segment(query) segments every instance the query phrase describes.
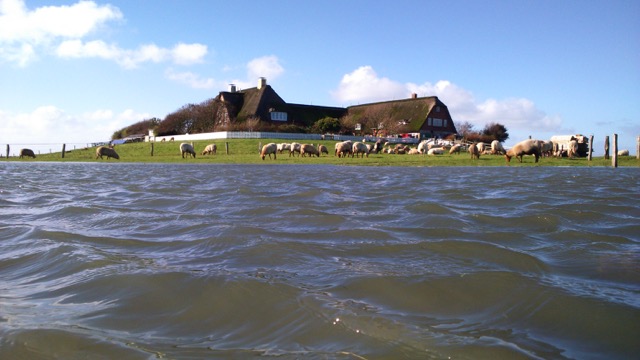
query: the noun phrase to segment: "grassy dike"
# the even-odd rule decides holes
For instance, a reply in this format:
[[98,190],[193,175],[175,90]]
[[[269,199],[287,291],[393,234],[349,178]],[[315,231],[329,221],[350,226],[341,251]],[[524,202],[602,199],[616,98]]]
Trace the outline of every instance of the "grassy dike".
[[[507,166],[504,156],[486,155],[481,156],[479,160],[472,160],[468,153],[434,156],[416,155],[372,154],[367,158],[338,158],[333,155],[335,141],[316,141],[315,146],[319,143],[325,145],[329,150],[329,155],[323,155],[319,157],[290,157],[288,153],[278,154],[276,161],[267,157],[263,162],[259,155],[259,144],[266,144],[270,142],[280,143],[284,141],[279,139],[225,139],[223,140],[205,140],[193,142],[195,149],[198,154],[196,158],[183,159],[180,154],[179,147],[179,142],[159,142],[153,143],[153,157],[151,153],[151,143],[134,143],[118,145],[114,148],[120,156],[120,160],[110,159],[95,159],[95,148],[67,150],[63,159],[60,152],[37,155],[37,159],[12,157],[2,157],[0,161],[19,161],[23,162],[44,161],[69,162],[144,163],[236,164],[318,164],[341,165],[378,166]],[[525,156],[522,165],[515,159],[511,160],[510,166],[582,166],[611,167],[611,160],[606,160],[602,157],[594,157],[590,163],[586,158],[567,159],[543,158],[536,164],[532,156]],[[618,157],[618,167],[640,167],[640,161],[633,156]],[[205,146],[211,143],[217,144],[217,155],[200,155]],[[228,143],[229,155],[225,150]]]

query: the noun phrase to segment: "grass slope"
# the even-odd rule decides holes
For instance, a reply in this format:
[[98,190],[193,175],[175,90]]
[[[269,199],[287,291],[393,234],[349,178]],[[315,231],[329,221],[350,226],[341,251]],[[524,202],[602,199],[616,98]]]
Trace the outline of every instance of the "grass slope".
[[[228,139],[214,141],[210,140],[194,141],[194,146],[198,154],[196,158],[182,159],[180,154],[178,142],[159,142],[153,143],[153,156],[151,155],[152,143],[134,143],[119,145],[115,148],[121,160],[109,159],[95,159],[95,148],[77,149],[65,152],[63,159],[60,152],[38,155],[36,159],[21,159],[17,157],[1,158],[0,161],[51,161],[74,162],[130,162],[153,163],[191,163],[214,164],[317,164],[383,166],[507,166],[504,156],[484,155],[478,160],[472,160],[468,153],[434,156],[416,155],[372,154],[367,158],[338,158],[333,155],[335,141],[319,141],[313,144],[324,144],[329,150],[329,156],[325,155],[319,157],[290,157],[288,153],[278,154],[276,161],[267,157],[263,162],[259,155],[259,145],[271,142],[279,143],[283,141],[278,139]],[[596,157],[590,162],[585,158],[568,159],[544,158],[536,164],[532,156],[525,156],[523,163],[518,163],[517,159],[512,159],[510,166],[611,166],[611,160],[606,160],[602,157]],[[618,166],[640,167],[640,160],[630,156],[618,157]],[[217,155],[200,155],[205,146],[214,142],[218,148]],[[228,144],[229,154],[225,152]]]

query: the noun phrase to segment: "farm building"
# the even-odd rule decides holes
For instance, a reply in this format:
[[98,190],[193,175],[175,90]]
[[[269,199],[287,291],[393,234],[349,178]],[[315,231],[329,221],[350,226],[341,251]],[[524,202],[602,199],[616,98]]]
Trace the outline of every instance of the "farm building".
[[[216,126],[228,124],[229,122],[253,119],[280,125],[287,124],[309,127],[319,120],[326,117],[337,118],[349,117],[352,122],[360,124],[367,123],[371,124],[366,130],[377,132],[382,130],[381,122],[391,120],[397,129],[403,128],[403,132],[418,133],[423,137],[444,137],[451,134],[457,134],[454,123],[446,105],[435,96],[427,97],[419,97],[415,94],[406,99],[373,103],[347,107],[334,107],[286,103],[267,82],[265,78],[260,78],[257,87],[239,90],[232,83],[227,91],[221,91],[215,99],[225,106],[219,107],[216,116]],[[388,126],[384,131],[389,133],[395,131]]]

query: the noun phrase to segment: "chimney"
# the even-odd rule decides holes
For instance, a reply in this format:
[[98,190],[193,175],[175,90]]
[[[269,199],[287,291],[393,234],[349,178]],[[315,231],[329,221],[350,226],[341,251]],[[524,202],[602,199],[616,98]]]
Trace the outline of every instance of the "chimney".
[[260,77],[259,79],[257,88],[260,89],[261,89],[267,85],[266,78],[264,77]]
[[417,99],[417,94],[416,93],[412,93],[411,95],[411,99]]
[[229,84],[229,92],[234,93],[236,92],[236,85],[234,84]]

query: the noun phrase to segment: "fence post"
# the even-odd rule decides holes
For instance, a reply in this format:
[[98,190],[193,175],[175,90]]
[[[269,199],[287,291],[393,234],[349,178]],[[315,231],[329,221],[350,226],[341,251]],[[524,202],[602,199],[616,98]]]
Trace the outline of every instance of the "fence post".
[[225,142],[225,145],[226,155],[229,155],[229,143],[227,142]]
[[605,140],[604,149],[605,153],[604,154],[604,159],[607,160],[609,159],[609,136],[605,136]]
[[593,141],[594,137],[592,134],[589,139],[589,146],[588,161],[590,162],[592,159],[593,145]]
[[150,142],[151,146],[151,150],[150,154],[153,158],[154,152],[154,143],[152,142]]
[[65,156],[65,152],[66,144],[63,144],[62,149],[62,155],[61,155],[63,159]]
[[6,156],[7,160],[9,158],[10,150],[10,146],[8,143],[6,146]]
[[640,159],[640,136],[637,137],[636,152],[636,159]]
[[618,150],[618,146],[617,139],[618,135],[617,134],[613,134],[613,140],[612,163],[612,167],[617,168],[618,166],[617,156]]

